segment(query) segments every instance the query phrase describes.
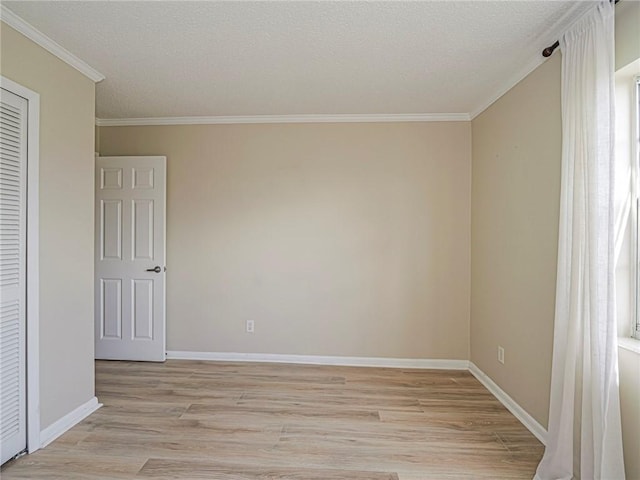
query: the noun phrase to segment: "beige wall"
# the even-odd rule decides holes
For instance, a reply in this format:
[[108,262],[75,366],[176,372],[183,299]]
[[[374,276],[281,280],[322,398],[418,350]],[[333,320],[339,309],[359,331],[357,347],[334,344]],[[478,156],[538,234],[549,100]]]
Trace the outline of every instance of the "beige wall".
[[[166,155],[168,159],[168,230],[167,325],[169,350],[421,358],[468,359],[469,310],[470,152],[470,123],[208,125],[100,128],[101,155]],[[255,334],[244,334],[245,320],[255,320]]]
[[[561,146],[560,68],[561,56],[558,52],[473,121],[472,232],[471,359],[543,426],[547,425],[551,367],[558,224]],[[620,349],[620,387],[626,470],[628,480],[640,478],[640,354]],[[640,3],[623,0],[616,8],[616,64],[619,68],[640,57]],[[506,347],[506,363],[502,366],[495,358],[498,344]],[[629,296],[620,297],[621,307]]]
[[[501,98],[473,121],[472,238],[471,360],[545,427],[547,423],[554,313],[560,176],[561,129],[560,104],[560,55],[556,54]],[[497,345],[505,347],[505,365],[497,361]]]
[[616,5],[615,28],[615,42],[616,46],[615,59],[615,69],[617,70],[627,65],[640,57],[640,17],[640,1],[634,0],[623,0]]
[[40,202],[39,207],[40,229],[40,359],[41,428],[45,428],[55,421],[92,398],[94,394],[93,342],[93,172],[95,86],[93,82],[6,25],[1,23],[0,71],[2,75],[40,94]]

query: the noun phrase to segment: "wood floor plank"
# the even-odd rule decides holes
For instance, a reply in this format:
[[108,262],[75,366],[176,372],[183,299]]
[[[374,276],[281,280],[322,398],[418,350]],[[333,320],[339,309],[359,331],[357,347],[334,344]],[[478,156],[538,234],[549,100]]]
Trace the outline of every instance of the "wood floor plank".
[[211,362],[173,360],[162,363],[96,361],[96,393],[104,406],[44,449],[2,466],[1,479],[66,480],[150,479],[297,480],[515,480],[532,478],[544,448],[469,372],[458,371]]
[[226,406],[193,403],[181,417],[183,419],[191,419],[208,418],[220,415],[235,413],[241,414],[249,418],[257,416],[267,416],[273,418],[278,418],[284,421],[304,417],[319,418],[342,419],[346,421],[360,419],[378,421],[379,417],[378,411],[367,408],[359,408],[346,405],[339,406],[333,405],[322,405],[319,401],[318,404],[294,404],[290,403],[251,405],[244,405]]
[[88,456],[68,450],[60,451],[46,448],[33,454],[22,457],[3,470],[1,476],[3,480],[14,479],[30,479],[34,480],[65,479],[130,479],[135,477],[145,463],[147,459],[140,456],[130,456],[122,458],[99,454]]
[[283,467],[277,468],[265,468],[257,466],[247,466],[214,462],[198,462],[170,461],[152,458],[144,466],[140,471],[137,477],[146,478],[151,478],[159,480],[200,480],[204,479],[221,480],[353,480],[398,480],[397,474],[388,472],[360,471],[338,469],[292,468]]

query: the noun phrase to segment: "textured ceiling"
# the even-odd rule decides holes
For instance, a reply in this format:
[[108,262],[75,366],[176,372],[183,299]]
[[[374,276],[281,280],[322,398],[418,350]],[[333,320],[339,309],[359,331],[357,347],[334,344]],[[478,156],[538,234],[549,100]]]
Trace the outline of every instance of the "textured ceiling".
[[556,1],[298,2],[149,2],[126,1],[26,2],[2,1],[6,7],[106,76],[97,86],[97,117],[106,118],[255,115],[475,113],[525,74],[539,59],[540,51],[593,2]]

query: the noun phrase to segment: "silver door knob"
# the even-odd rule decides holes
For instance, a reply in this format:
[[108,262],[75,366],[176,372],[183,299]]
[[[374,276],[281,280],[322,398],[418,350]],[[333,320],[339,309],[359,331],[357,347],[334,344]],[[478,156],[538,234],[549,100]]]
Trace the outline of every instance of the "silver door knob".
[[151,272],[160,273],[162,270],[160,266],[156,266],[156,267],[149,269],[145,270],[148,272]]

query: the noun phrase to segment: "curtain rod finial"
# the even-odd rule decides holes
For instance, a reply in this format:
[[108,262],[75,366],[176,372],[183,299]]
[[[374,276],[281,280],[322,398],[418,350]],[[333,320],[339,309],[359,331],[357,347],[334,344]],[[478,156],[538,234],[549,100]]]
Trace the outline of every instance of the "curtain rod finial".
[[543,50],[542,55],[545,57],[550,57],[553,53],[555,49],[559,46],[559,41],[556,41],[554,44],[548,47]]

